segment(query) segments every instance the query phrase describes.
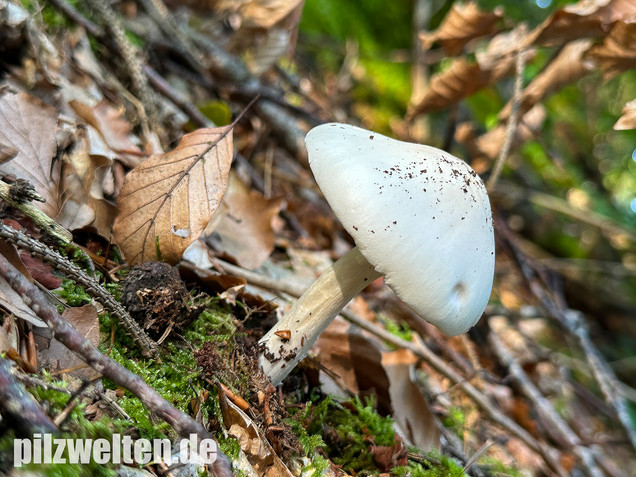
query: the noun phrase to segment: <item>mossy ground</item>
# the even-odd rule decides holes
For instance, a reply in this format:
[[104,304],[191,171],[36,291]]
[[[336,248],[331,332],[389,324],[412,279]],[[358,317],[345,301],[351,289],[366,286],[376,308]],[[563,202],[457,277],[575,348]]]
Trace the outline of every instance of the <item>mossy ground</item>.
[[[203,310],[195,321],[172,335],[164,342],[160,360],[144,359],[131,338],[118,328],[111,343],[111,331],[114,325],[108,313],[100,315],[102,335],[101,351],[140,376],[175,407],[201,420],[217,435],[221,450],[232,459],[238,458],[239,446],[237,440],[222,437],[221,426],[223,422],[215,383],[220,382],[250,403],[254,420],[261,428],[266,428],[267,416],[259,408],[258,391],[269,393],[270,427],[272,415],[277,428],[286,429],[275,437],[274,448],[284,449],[283,458],[292,458],[306,455],[312,462],[303,469],[310,474],[321,475],[333,465],[355,475],[378,475],[381,471],[418,477],[459,476],[464,473],[453,460],[436,454],[427,455],[417,451],[419,459],[408,460],[406,448],[395,434],[391,417],[379,415],[372,400],[356,398],[343,402],[322,394],[318,388],[308,387],[306,382],[290,393],[288,387],[282,404],[277,393],[266,389],[268,383],[255,378],[258,333],[246,329],[236,315],[245,315],[245,307],[241,304],[233,308],[221,300],[198,294],[194,299]],[[93,422],[85,417],[83,403],[74,409],[64,428],[66,437],[103,437],[111,440],[113,431],[150,439],[178,437],[168,424],[155,418],[130,391],[120,389],[107,379],[103,379],[104,388],[115,390],[118,397],[117,404],[131,417],[131,423],[114,415]],[[69,465],[37,466],[51,476],[114,475],[115,467],[96,464],[82,467]],[[32,393],[55,414],[63,408],[69,398],[67,394],[35,388]],[[65,282],[59,295],[76,306],[84,304],[88,295],[72,282]],[[7,432],[0,443],[7,447],[14,437]],[[113,287],[115,297],[120,289]],[[459,424],[455,421],[447,423],[452,426]]]

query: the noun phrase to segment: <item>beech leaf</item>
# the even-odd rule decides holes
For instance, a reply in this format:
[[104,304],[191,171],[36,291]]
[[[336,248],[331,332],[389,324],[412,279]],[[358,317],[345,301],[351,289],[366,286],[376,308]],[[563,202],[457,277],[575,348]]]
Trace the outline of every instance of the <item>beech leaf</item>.
[[481,11],[475,3],[471,2],[464,5],[458,4],[454,4],[450,11],[446,16],[438,28],[433,33],[420,35],[425,48],[429,48],[435,42],[439,42],[446,53],[452,57],[460,53],[467,42],[473,39],[490,34],[494,32],[496,23],[503,15],[503,11],[501,7],[495,8],[493,12],[487,12]]
[[231,173],[224,201],[227,206],[227,211],[222,217],[212,233],[210,240],[218,250],[230,255],[242,266],[249,269],[254,269],[260,267],[274,249],[274,234],[273,223],[279,212],[282,204],[282,198],[272,198],[268,199],[258,192],[251,190],[240,181],[235,175]]
[[55,109],[45,104],[40,99],[23,92],[17,94],[8,93],[0,98],[0,144],[15,154],[13,158],[0,166],[1,171],[29,181],[46,200],[45,204],[36,201],[35,205],[50,217],[56,218],[60,208],[60,163],[53,163],[57,147],[56,139],[57,121],[57,113]]
[[470,64],[465,58],[455,59],[448,69],[432,77],[429,88],[419,102],[410,108],[407,116],[412,117],[418,114],[443,109],[473,94],[479,90],[495,82],[513,70],[515,58],[511,56],[487,66],[482,66],[477,63]]
[[175,149],[167,153],[154,155],[135,168],[127,175],[118,199],[119,212],[113,228],[115,239],[130,264],[135,264],[150,260],[158,260],[174,264],[178,262],[186,248],[202,234],[221,201],[225,191],[233,155],[233,125],[223,127],[201,129],[184,136]]
[[615,130],[619,130],[636,129],[636,100],[632,100],[625,105],[622,111],[622,115],[613,127]]
[[615,22],[636,15],[636,4],[631,0],[598,0],[594,1],[582,0],[574,4],[569,5],[557,10],[529,36],[529,41],[542,45],[561,45],[572,40],[588,37],[597,37],[603,35],[608,28]]
[[636,67],[636,17],[628,21],[617,22],[601,44],[593,46],[586,54],[586,58],[591,59],[599,66],[603,73],[603,77],[606,82],[610,79],[623,72]]

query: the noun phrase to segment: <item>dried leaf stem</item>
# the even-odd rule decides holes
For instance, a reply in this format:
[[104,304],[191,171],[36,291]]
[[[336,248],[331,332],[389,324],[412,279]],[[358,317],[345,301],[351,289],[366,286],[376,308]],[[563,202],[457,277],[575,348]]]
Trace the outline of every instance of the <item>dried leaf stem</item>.
[[157,349],[157,344],[150,339],[146,333],[111,294],[85,272],[60,254],[38,241],[4,224],[0,224],[0,237],[28,251],[56,268],[85,288],[87,292],[111,312],[140,347],[144,355],[148,357],[155,356]]
[[[177,409],[165,400],[139,376],[103,354],[89,340],[84,337],[58,314],[54,306],[49,303],[44,294],[13,266],[4,256],[0,255],[0,274],[34,311],[51,329],[54,337],[79,357],[101,374],[132,393],[151,411],[171,425],[180,436],[187,438],[192,434],[196,434],[201,438],[213,439],[212,435],[199,423],[183,412]],[[213,472],[220,477],[233,476],[230,461],[224,453],[218,450],[216,462],[212,466]],[[5,386],[0,386],[0,392],[5,392]]]

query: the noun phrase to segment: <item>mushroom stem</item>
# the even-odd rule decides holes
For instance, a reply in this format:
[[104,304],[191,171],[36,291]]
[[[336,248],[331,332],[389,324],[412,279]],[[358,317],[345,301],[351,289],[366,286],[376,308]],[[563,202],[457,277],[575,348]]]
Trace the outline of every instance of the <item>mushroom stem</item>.
[[261,351],[259,363],[265,373],[275,385],[279,384],[303,358],[319,337],[343,307],[364,288],[382,275],[375,270],[358,249],[354,247],[321,275],[302,295],[285,315],[259,342]]

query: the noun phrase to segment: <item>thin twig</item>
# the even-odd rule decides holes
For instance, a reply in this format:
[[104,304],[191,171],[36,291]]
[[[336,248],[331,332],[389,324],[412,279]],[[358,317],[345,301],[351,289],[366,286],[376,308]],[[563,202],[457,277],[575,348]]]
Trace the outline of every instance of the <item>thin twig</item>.
[[107,2],[103,2],[99,0],[89,0],[89,4],[94,10],[105,27],[112,35],[112,40],[116,45],[127,69],[130,76],[133,87],[143,106],[137,110],[139,116],[140,124],[146,140],[148,143],[150,136],[150,118],[153,118],[157,112],[156,101],[154,95],[142,70],[143,56],[142,52],[135,46],[131,42],[127,37],[119,16],[115,12]]
[[38,403],[34,398],[16,378],[11,370],[11,362],[4,358],[0,357],[0,413],[3,417],[3,421],[12,426],[16,431],[16,435],[31,435],[35,433],[57,433],[58,429],[51,420],[40,407]]
[[620,382],[603,356],[598,350],[591,339],[587,323],[583,314],[576,310],[568,309],[565,305],[565,300],[563,296],[557,296],[556,300],[547,289],[554,288],[553,283],[550,287],[541,281],[540,267],[514,245],[514,237],[504,224],[502,220],[498,220],[499,225],[498,229],[503,242],[509,249],[524,277],[527,281],[530,290],[538,299],[550,316],[555,319],[572,335],[577,338],[589,366],[607,402],[614,410],[633,448],[636,449],[636,430],[630,417],[627,402],[620,390]]
[[[0,274],[18,294],[22,296],[24,300],[41,319],[47,323],[55,338],[94,369],[118,385],[134,394],[152,412],[172,426],[179,435],[188,439],[192,433],[202,438],[214,439],[212,435],[200,424],[193,420],[190,416],[174,407],[163,398],[139,376],[133,373],[115,361],[101,353],[93,344],[60,316],[55,307],[51,305],[39,289],[27,280],[4,256],[0,255]],[[218,450],[217,459],[211,467],[218,477],[232,476],[230,461],[224,453]],[[0,386],[0,392],[4,391],[4,386]]]
[[0,237],[34,254],[39,258],[53,266],[84,287],[87,292],[111,312],[140,347],[143,354],[149,357],[155,356],[157,349],[157,344],[150,339],[147,334],[114,297],[95,280],[89,276],[81,269],[57,252],[38,241],[10,227],[0,223]]
[[516,72],[514,86],[512,109],[508,119],[504,142],[487,183],[487,190],[491,191],[498,179],[509,154],[513,139],[516,133],[520,105],[525,55],[525,49],[521,49],[518,53],[516,59]]
[[[557,475],[564,476],[568,475],[549,448],[535,439],[526,431],[491,404],[487,397],[467,381],[438,356],[421,340],[416,344],[404,340],[376,325],[360,318],[354,314],[343,310],[340,314],[343,318],[357,326],[400,348],[407,349],[425,361],[437,371],[455,384],[498,424],[520,439],[530,448],[541,455]],[[255,285],[274,290],[281,291],[295,297],[301,296],[305,288],[282,280],[276,280],[242,268],[222,262],[222,266],[227,272],[239,277],[244,278]]]
[[491,329],[489,336],[491,348],[501,362],[510,372],[524,394],[534,405],[548,425],[546,427],[549,434],[558,441],[567,445],[581,461],[587,474],[593,477],[601,477],[605,474],[596,464],[592,450],[582,445],[580,439],[537,388],[497,334]]

